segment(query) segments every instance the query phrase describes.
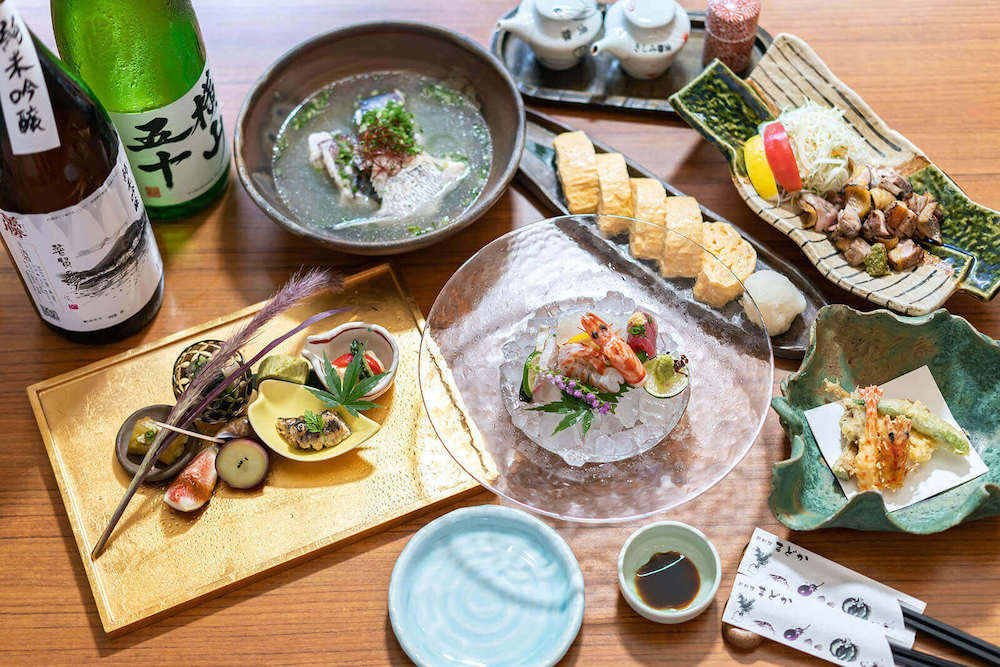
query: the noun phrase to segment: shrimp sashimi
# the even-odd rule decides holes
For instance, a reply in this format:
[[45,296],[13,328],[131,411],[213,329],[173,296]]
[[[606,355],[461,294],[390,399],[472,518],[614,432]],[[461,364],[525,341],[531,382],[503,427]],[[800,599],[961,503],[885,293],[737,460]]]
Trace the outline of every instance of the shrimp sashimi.
[[559,347],[557,357],[557,365],[563,374],[583,381],[601,390],[610,392],[617,391],[624,379],[620,373],[612,367],[608,366],[604,357],[594,346],[581,343],[566,343]]
[[581,319],[582,330],[589,335],[596,345],[607,364],[616,369],[628,384],[635,386],[642,384],[646,377],[646,370],[636,354],[623,338],[611,329],[606,322],[595,314],[588,312]]

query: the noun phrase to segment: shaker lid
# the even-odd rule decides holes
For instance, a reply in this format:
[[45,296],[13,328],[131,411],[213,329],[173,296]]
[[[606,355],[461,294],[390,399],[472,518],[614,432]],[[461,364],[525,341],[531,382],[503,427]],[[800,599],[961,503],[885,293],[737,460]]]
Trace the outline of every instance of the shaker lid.
[[597,12],[596,0],[536,0],[536,11],[543,17],[555,20],[567,20],[587,18]]
[[677,10],[677,3],[673,0],[625,0],[623,7],[626,19],[635,26],[646,29],[652,29],[664,27],[672,21]]

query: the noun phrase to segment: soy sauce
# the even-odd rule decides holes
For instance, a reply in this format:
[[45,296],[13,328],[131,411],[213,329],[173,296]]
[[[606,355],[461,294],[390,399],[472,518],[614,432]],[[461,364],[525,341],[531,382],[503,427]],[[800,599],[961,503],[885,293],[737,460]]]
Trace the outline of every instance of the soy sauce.
[[700,576],[696,566],[684,555],[675,551],[656,553],[643,565],[638,569],[634,577],[635,586],[640,598],[648,605],[656,609],[681,609],[691,604],[697,595],[701,585]]

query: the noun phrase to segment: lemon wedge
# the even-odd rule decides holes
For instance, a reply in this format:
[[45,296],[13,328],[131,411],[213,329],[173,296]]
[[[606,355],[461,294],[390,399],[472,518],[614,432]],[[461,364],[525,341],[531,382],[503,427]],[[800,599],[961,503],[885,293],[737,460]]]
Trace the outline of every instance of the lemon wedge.
[[746,142],[743,148],[745,166],[752,185],[757,192],[763,199],[771,200],[777,197],[778,192],[775,178],[766,158],[763,141],[761,135],[755,135]]

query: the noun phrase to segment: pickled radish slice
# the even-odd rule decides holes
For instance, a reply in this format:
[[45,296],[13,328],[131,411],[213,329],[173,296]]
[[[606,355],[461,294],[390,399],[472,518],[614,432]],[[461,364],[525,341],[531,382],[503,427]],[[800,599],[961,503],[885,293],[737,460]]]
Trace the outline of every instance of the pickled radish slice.
[[266,449],[258,442],[249,438],[238,438],[230,441],[221,448],[215,462],[215,466],[219,477],[231,487],[239,489],[248,489],[260,485],[266,476],[269,466],[269,457]]

